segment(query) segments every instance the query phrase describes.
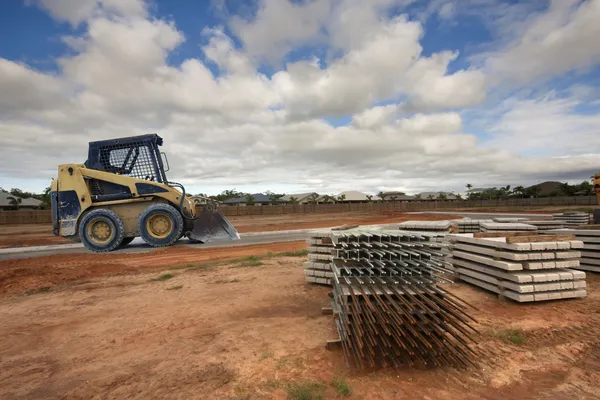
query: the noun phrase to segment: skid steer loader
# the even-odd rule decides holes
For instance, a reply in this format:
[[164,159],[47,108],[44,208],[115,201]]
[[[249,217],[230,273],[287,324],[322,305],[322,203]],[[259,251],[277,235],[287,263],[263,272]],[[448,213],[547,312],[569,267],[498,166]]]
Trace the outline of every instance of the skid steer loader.
[[131,243],[135,237],[140,237],[149,245],[155,247],[170,246],[184,236],[192,241],[204,243],[216,240],[235,240],[240,238],[238,232],[213,203],[205,204],[201,213],[197,214],[195,205],[186,195],[185,189],[181,184],[168,181],[165,172],[169,170],[168,161],[165,154],[158,149],[164,142],[156,133],[101,141],[90,142],[88,157],[84,164],[64,164],[58,166],[58,177],[51,182],[51,203],[53,227],[53,234],[82,242],[86,248],[95,252],[108,252]]

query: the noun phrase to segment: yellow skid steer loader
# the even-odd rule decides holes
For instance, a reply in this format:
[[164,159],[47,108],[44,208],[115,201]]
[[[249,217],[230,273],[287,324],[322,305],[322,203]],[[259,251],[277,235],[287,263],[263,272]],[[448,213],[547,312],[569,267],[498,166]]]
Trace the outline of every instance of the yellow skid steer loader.
[[164,141],[156,133],[101,141],[90,142],[88,156],[85,164],[64,164],[58,166],[58,176],[51,184],[51,199],[53,234],[82,242],[86,248],[96,252],[109,252],[128,244],[136,237],[140,237],[149,245],[155,247],[170,246],[182,237],[188,237],[191,241],[204,243],[219,240],[235,240],[240,238],[238,232],[214,204],[205,204],[201,213],[197,214],[195,204],[186,196],[185,189],[181,184],[168,181],[165,172],[169,170],[166,155],[158,150]]

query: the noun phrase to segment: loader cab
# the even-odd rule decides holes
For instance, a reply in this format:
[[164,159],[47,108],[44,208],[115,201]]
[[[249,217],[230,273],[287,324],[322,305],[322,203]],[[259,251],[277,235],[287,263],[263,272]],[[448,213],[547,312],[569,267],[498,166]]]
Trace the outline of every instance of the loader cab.
[[168,162],[165,154],[160,152],[159,148],[163,143],[163,139],[156,134],[147,134],[136,136],[90,142],[89,145],[88,157],[85,163],[86,168],[162,183],[168,183],[166,175],[162,155],[168,168]]

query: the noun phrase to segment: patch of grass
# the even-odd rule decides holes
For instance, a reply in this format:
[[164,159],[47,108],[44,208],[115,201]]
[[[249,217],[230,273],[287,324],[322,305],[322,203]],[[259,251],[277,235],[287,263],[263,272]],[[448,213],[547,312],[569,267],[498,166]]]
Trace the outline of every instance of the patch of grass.
[[176,286],[170,287],[165,290],[179,290],[183,288],[183,285],[178,285]]
[[351,396],[353,391],[351,387],[346,381],[343,377],[337,377],[333,380],[332,384],[335,388],[338,394],[345,397],[350,396]]
[[267,380],[263,382],[260,386],[264,389],[270,391],[274,391],[282,387],[283,382],[280,380],[272,378],[268,378]]
[[266,351],[262,353],[260,359],[261,361],[268,358],[272,358],[274,357],[274,353],[270,351]]
[[326,387],[323,383],[316,381],[304,381],[300,382],[292,382],[288,384],[287,389],[287,399],[292,400],[320,400],[325,399],[325,393]]
[[505,343],[509,343],[517,345],[521,345],[525,343],[526,339],[526,335],[522,329],[516,328],[518,329],[509,329],[498,331],[493,333],[493,336],[501,340]]
[[265,257],[263,256],[258,256],[253,255],[238,259],[234,260],[237,264],[232,266],[232,268],[249,267],[254,267],[264,265],[262,261],[260,260]]
[[34,289],[30,289],[25,292],[25,294],[29,296],[30,295],[36,294],[43,293],[51,292],[53,289],[52,287],[44,286],[46,287],[41,287]]
[[169,273],[165,273],[157,277],[150,279],[150,281],[165,281],[170,279],[174,277],[174,275]]
[[169,267],[169,270],[176,270],[191,269],[195,270],[202,269],[210,269],[220,264],[225,263],[221,261],[210,261],[212,262],[208,262],[195,264],[192,263],[178,266],[175,266]]
[[235,283],[240,282],[240,280],[236,278],[235,279],[225,280],[217,280],[210,283],[216,284],[220,284]]
[[276,254],[277,256],[286,257],[303,257],[308,255],[308,249],[302,249],[302,250],[286,252],[281,252]]

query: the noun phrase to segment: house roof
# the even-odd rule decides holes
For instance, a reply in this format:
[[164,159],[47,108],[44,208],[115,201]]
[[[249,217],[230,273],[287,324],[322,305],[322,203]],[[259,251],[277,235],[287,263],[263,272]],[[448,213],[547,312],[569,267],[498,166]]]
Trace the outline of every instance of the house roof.
[[296,198],[299,202],[309,197],[314,194],[318,194],[315,192],[309,192],[307,193],[303,193],[293,194],[282,196],[279,200],[284,202],[288,202],[292,197]]
[[412,200],[416,200],[415,196],[408,195],[404,194],[394,194],[394,192],[390,192],[390,194],[386,193],[385,192],[384,200],[404,201]]
[[[253,195],[252,193],[254,203],[268,203],[272,202],[270,198],[266,195],[261,193],[254,193]],[[248,203],[248,199],[245,197],[240,197],[236,198],[233,198],[223,201],[224,204],[237,204]]]
[[[356,191],[344,191],[335,196],[337,200],[338,196],[344,195],[345,197],[344,201],[366,201],[370,200],[367,198],[368,194]],[[373,195],[372,196],[371,200],[380,200],[379,196]]]
[[[0,206],[12,206],[10,198],[16,198],[18,199],[19,197],[11,195],[10,193],[4,192],[0,192]],[[35,207],[40,206],[43,202],[40,200],[33,198],[23,198],[19,206],[31,206]]]

